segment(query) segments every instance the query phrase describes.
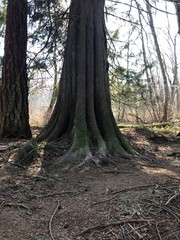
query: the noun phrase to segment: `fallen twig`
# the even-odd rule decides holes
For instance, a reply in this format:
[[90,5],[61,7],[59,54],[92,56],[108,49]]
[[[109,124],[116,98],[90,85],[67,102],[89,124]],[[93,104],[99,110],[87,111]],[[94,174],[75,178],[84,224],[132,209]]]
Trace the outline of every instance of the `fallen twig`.
[[[169,213],[176,218],[179,223],[180,221],[180,219],[179,220],[178,215],[180,217],[180,214],[176,213],[173,212],[172,209],[169,208],[165,206],[161,205],[161,209],[162,209],[167,212]],[[143,199],[146,201],[151,202],[154,206],[159,207],[159,204],[150,199]]]
[[56,192],[39,195],[36,195],[37,198],[42,198],[51,197],[59,195],[71,194],[75,194],[77,192],[73,191],[67,191],[63,192],[64,191],[60,192]]
[[166,206],[173,200],[177,197],[180,196],[180,193],[176,193],[176,194],[169,198],[167,202],[165,203],[165,207]]
[[54,236],[53,238],[52,229],[52,224],[53,218],[55,215],[60,206],[59,199],[56,207],[50,219],[49,224],[49,229],[50,235],[52,240],[55,240]]
[[140,175],[136,173],[138,172],[132,171],[124,171],[112,170],[108,170],[106,171],[101,171],[102,173],[111,174],[111,173],[116,174],[134,174],[134,173],[138,175]]
[[127,231],[127,235],[135,231],[140,230],[140,229],[145,227],[149,225],[149,223],[145,223],[147,224],[144,224],[133,229],[128,232]]
[[92,203],[91,205],[95,205],[107,202],[112,200],[116,198],[120,192],[121,193],[131,191],[143,189],[148,187],[159,186],[157,185],[152,184],[150,185],[145,185],[133,187],[120,190],[118,190],[110,193],[115,196],[113,196],[107,199],[102,200],[97,202]]
[[163,240],[166,240],[171,239],[169,238],[176,234],[179,234],[180,233],[180,229],[177,230],[173,232],[168,235],[167,234]]
[[18,167],[24,169],[25,169],[27,168],[21,165],[21,164],[9,161],[8,162],[9,164],[13,166]]
[[36,195],[36,198],[43,198],[56,196],[69,194],[77,195],[84,192],[88,190],[88,187],[83,187],[85,188],[78,190],[80,191],[75,190],[77,191],[68,191],[56,192],[39,195]]
[[[164,206],[162,206],[162,209],[169,213],[172,215],[177,219],[178,222],[180,222],[180,219],[178,218],[178,216],[180,217],[180,215],[178,213],[175,213],[172,211],[172,209],[170,209]],[[178,215],[178,216],[177,215]]]
[[130,191],[142,190],[146,188],[158,186],[158,184],[147,184],[149,185],[145,185],[137,186],[133,187],[120,190],[118,190],[111,193],[113,194],[117,194]]
[[115,226],[122,225],[128,223],[138,223],[147,222],[149,223],[155,221],[152,219],[147,219],[149,220],[143,219],[123,219],[125,220],[115,222],[109,223],[103,225],[99,225],[93,226],[84,230],[80,233],[79,232],[78,236],[93,231],[91,230],[106,228],[111,226]]
[[139,238],[139,239],[143,239],[144,237],[140,234],[139,234],[135,228],[129,223],[128,224],[129,226]]
[[2,206],[15,207],[19,207],[17,208],[21,207],[19,208],[25,208],[23,209],[29,210],[29,207],[21,203],[3,203]]
[[170,176],[166,176],[169,178],[180,181],[180,178]]
[[116,195],[111,197],[107,199],[106,199],[96,202],[95,202],[90,205],[95,205],[107,202],[112,200],[116,198]]
[[155,224],[157,233],[160,240],[162,240],[162,238],[159,231],[158,227],[157,222]]

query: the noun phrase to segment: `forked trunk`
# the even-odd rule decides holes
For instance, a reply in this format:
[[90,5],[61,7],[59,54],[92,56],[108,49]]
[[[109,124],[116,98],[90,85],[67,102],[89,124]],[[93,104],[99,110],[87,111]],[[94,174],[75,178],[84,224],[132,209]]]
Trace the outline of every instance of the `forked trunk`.
[[119,131],[114,119],[111,109],[109,90],[107,52],[104,13],[104,0],[72,0],[70,8],[70,15],[64,61],[59,90],[59,95],[53,112],[49,122],[42,132],[37,138],[37,140],[53,140],[61,137],[64,135],[72,136],[72,145],[69,151],[63,158],[64,160],[78,157],[91,159],[92,155],[91,146],[99,154],[106,158],[108,153],[125,157],[129,157],[133,152],[130,146]]

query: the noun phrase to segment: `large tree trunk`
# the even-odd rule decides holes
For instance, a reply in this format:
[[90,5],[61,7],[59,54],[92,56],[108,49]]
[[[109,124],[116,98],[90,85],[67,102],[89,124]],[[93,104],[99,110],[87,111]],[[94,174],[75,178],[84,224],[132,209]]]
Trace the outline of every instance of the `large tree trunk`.
[[38,141],[43,139],[52,140],[59,138],[64,135],[72,136],[72,146],[68,152],[62,160],[78,158],[76,157],[91,159],[92,155],[91,146],[99,154],[106,158],[108,153],[125,157],[129,157],[133,152],[131,148],[120,132],[116,125],[111,109],[110,102],[108,74],[107,52],[104,13],[104,6],[105,0],[72,0],[70,8],[70,15],[64,61],[59,90],[58,98],[53,112],[48,124],[42,132],[37,138]]
[[0,96],[0,137],[20,137],[31,138],[31,133],[29,124],[28,105],[28,90],[27,83],[26,60],[27,34],[27,0],[12,0],[8,1],[6,22],[5,45],[5,51],[2,74],[2,82]]

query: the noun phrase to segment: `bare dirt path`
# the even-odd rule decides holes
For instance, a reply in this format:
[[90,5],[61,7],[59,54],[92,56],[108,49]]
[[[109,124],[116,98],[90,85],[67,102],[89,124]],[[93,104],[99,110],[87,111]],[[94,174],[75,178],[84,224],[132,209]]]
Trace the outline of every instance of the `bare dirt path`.
[[68,167],[61,170],[56,167],[48,166],[46,161],[43,166],[41,161],[43,157],[50,161],[57,157],[55,149],[47,152],[45,157],[41,152],[36,162],[27,167],[23,168],[12,164],[12,162],[8,159],[13,158],[13,147],[7,149],[7,142],[0,143],[0,240],[78,240],[97,240],[132,239],[173,240],[180,239],[180,144],[178,138],[156,138],[150,139],[148,134],[143,132],[133,130],[129,130],[125,133],[143,155],[145,159],[132,159],[131,161],[122,159],[112,159],[116,165],[110,166],[98,167],[92,164],[84,167],[78,171],[69,171]]

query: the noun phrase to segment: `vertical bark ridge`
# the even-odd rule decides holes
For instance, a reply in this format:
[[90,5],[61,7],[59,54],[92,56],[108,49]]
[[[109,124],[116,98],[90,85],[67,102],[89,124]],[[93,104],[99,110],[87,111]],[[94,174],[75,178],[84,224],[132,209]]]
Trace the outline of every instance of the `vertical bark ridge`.
[[0,137],[18,137],[31,138],[31,132],[29,123],[28,104],[28,97],[27,74],[26,59],[27,37],[27,0],[15,0],[8,2],[7,11],[6,22],[5,45],[5,50],[3,67],[2,74],[2,82],[0,98]]
[[89,129],[94,146],[97,147],[99,153],[103,154],[105,157],[107,154],[107,150],[106,145],[102,137],[97,124],[95,113],[95,78],[94,80],[95,74],[95,70],[94,72],[95,65],[94,42],[95,35],[94,28],[94,9],[92,5],[93,4],[89,5],[87,20],[88,24],[87,25],[87,36],[86,40],[87,44],[87,76],[86,80],[87,88],[87,119],[88,129]]
[[37,141],[42,141],[40,140],[46,139],[49,141],[60,137],[68,131],[69,133],[72,128],[74,119],[73,114],[74,116],[74,110],[76,89],[76,63],[77,59],[76,52],[76,48],[77,42],[76,37],[77,33],[77,27],[79,23],[79,15],[78,11],[80,6],[78,0],[74,0],[71,5],[70,9],[70,13],[68,30],[69,34],[67,38],[65,50],[65,54],[63,66],[61,76],[57,101],[54,108],[53,112],[48,123],[45,127],[41,133],[37,138]]
[[[103,11],[100,9],[104,7],[104,1],[100,1],[101,4],[100,8],[96,8],[95,13],[95,34],[96,38],[95,42],[96,64],[95,70],[96,86],[96,114],[98,121],[98,125],[101,131],[103,138],[104,138],[110,152],[110,153],[124,156],[128,156],[128,154],[119,142],[119,140],[116,133],[115,126],[113,123],[112,118],[112,113],[110,105],[109,93],[108,95],[109,89],[107,75],[107,56],[105,55],[107,51],[106,46],[106,39],[104,27],[105,23],[104,22],[104,15],[103,15],[99,13]],[[103,35],[104,42],[101,41],[102,37]]]
[[81,151],[81,152],[83,156],[83,150],[80,149],[84,149],[84,154],[85,156],[88,151],[90,153],[89,147],[88,134],[86,115],[86,98],[87,94],[86,87],[86,37],[86,2],[82,1],[80,1],[80,10],[79,29],[77,37],[77,79],[76,86],[77,84],[76,93],[76,102],[74,120],[74,130],[73,128],[74,135],[74,139],[73,144],[70,150],[70,152],[72,152]]
[[106,157],[108,153],[125,157],[129,157],[129,153],[132,153],[131,148],[123,137],[116,125],[111,108],[109,89],[109,83],[107,65],[107,51],[105,27],[104,12],[105,0],[71,0],[70,15],[67,42],[65,52],[63,69],[62,73],[58,99],[51,118],[48,125],[48,130],[45,128],[43,137],[47,136],[53,139],[60,137],[64,134],[73,134],[72,145],[68,152],[60,159],[63,161],[76,158],[92,158],[90,147],[92,142],[95,151]]

